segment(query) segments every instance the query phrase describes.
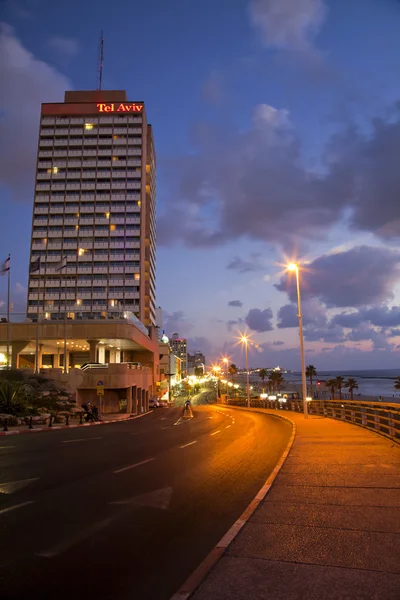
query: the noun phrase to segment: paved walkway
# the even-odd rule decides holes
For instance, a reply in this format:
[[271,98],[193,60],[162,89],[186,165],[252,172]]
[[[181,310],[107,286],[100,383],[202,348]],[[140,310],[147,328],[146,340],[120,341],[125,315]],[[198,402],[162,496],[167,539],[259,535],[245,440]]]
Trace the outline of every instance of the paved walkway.
[[313,416],[306,420],[299,414],[289,412],[285,415],[296,422],[297,434],[289,456],[266,497],[191,598],[201,600],[400,600],[400,447],[383,437],[353,425],[326,418]]

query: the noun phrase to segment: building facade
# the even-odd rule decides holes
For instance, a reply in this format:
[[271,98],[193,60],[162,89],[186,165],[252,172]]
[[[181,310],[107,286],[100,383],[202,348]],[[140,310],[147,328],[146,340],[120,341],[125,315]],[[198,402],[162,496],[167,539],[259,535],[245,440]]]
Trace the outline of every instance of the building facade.
[[38,147],[30,261],[30,271],[27,313],[30,320],[55,320],[106,319],[134,315],[147,327],[155,325],[156,317],[155,291],[156,239],[156,159],[151,126],[147,124],[144,102],[128,102],[125,91],[66,92],[64,103],[42,104]]
[[169,341],[172,352],[181,360],[181,374],[182,378],[186,377],[187,373],[187,338],[180,338],[177,333],[174,333],[172,337]]
[[194,373],[195,368],[200,368],[204,371],[202,372],[205,373],[205,357],[203,353],[199,351],[197,351],[193,354],[188,353],[187,356],[187,366],[188,374],[193,375]]

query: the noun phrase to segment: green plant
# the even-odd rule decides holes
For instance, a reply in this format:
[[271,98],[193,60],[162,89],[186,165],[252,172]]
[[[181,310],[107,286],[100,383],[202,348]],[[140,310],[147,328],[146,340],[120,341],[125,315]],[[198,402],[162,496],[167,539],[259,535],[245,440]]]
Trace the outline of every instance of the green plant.
[[261,369],[260,368],[259,375],[262,380],[262,393],[264,393],[265,388],[264,384],[266,376],[267,378],[268,372],[265,368]]
[[353,400],[353,393],[354,389],[358,389],[358,382],[353,378],[348,378],[344,383],[344,387],[349,389],[349,392],[351,396],[351,400]]
[[306,368],[306,375],[309,379],[310,383],[310,396],[313,397],[313,377],[315,377],[317,376],[317,372],[315,366],[311,365],[308,365]]

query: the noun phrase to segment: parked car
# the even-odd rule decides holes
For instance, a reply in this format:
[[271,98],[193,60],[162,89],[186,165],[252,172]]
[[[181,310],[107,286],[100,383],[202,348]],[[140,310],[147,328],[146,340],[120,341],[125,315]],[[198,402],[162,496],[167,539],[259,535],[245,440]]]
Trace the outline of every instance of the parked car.
[[168,407],[169,405],[167,401],[165,400],[159,400],[158,403],[160,407]]
[[156,408],[160,406],[159,402],[157,398],[151,398],[149,402],[149,408]]

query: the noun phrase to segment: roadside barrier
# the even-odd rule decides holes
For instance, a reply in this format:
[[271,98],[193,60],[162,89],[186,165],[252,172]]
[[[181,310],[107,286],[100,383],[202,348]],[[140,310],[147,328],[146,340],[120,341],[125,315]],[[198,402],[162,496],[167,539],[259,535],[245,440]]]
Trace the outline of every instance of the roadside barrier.
[[[346,400],[313,400],[308,402],[308,412],[312,415],[318,415],[351,423],[368,429],[389,438],[400,444],[400,404],[378,402],[380,403]],[[251,399],[250,406],[252,407],[299,412],[303,413],[303,400],[267,400]],[[246,406],[246,399],[228,399],[225,404],[237,406]]]

